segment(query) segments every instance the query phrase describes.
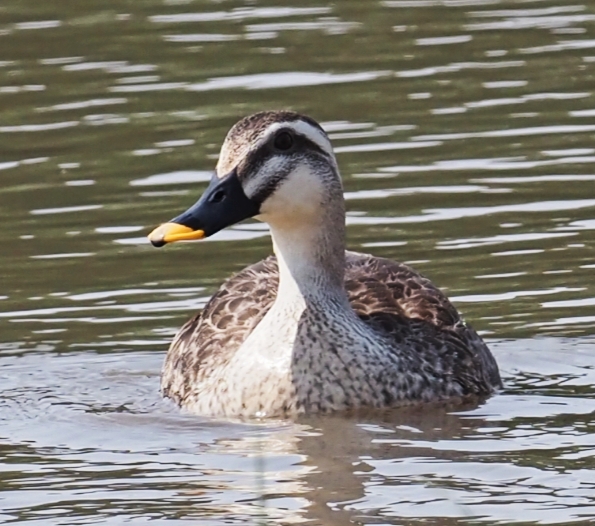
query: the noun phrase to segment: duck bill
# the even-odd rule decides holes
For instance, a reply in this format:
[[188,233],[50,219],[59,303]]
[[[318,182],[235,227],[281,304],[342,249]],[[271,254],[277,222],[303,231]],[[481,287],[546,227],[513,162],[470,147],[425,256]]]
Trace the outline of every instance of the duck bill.
[[192,206],[180,215],[168,222],[161,225],[152,231],[148,237],[153,246],[160,247],[168,243],[179,241],[203,239],[212,235],[226,227],[259,214],[260,205],[246,196],[238,177],[236,169],[219,179],[215,174],[201,198]]

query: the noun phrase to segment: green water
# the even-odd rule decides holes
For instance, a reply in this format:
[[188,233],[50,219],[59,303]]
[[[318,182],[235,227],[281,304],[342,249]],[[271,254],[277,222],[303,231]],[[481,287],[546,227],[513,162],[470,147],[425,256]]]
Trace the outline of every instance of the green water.
[[[204,0],[47,2],[6,0],[0,6],[0,386],[0,520],[10,524],[212,524],[309,521],[313,524],[453,524],[475,518],[487,523],[560,523],[595,520],[595,430],[591,422],[595,390],[595,6],[590,2],[499,0],[417,0],[272,3]],[[243,115],[268,108],[292,108],[321,121],[334,143],[348,199],[348,247],[410,263],[442,287],[494,350],[507,384],[503,392],[479,407],[400,412],[382,420],[317,419],[247,424],[211,421],[182,414],[158,397],[159,369],[170,338],[231,273],[271,253],[270,239],[260,223],[246,222],[203,242],[152,249],[145,234],[192,203],[205,187],[226,131]]]

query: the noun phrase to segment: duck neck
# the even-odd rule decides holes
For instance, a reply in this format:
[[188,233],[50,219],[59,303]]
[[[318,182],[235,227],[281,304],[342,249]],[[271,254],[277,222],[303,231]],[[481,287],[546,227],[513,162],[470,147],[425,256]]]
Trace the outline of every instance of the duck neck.
[[345,218],[342,194],[340,199],[334,200],[330,206],[324,208],[319,217],[306,220],[285,221],[279,224],[270,224],[273,241],[274,250],[278,260],[280,280],[276,303],[297,303],[307,306],[323,303],[338,303],[348,307],[349,303],[344,285],[345,263]]

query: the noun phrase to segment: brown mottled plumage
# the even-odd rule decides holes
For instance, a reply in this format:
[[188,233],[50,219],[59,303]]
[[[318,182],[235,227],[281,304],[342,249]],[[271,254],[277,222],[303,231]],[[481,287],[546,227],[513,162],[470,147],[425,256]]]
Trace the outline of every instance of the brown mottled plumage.
[[[382,407],[471,396],[487,396],[501,385],[497,364],[483,340],[464,321],[445,295],[425,278],[406,265],[370,255],[344,251],[344,210],[340,180],[328,138],[314,120],[289,112],[267,112],[248,117],[232,128],[223,146],[217,176],[225,182],[225,173],[235,169],[244,197],[260,206],[259,217],[271,225],[276,255],[248,267],[225,282],[200,313],[184,325],[171,344],[163,368],[162,393],[192,411],[203,414],[233,416],[283,416],[366,407]],[[180,215],[182,228],[208,228],[194,225],[195,219]],[[291,147],[286,149],[287,137],[278,138],[281,133],[292,134]],[[154,244],[167,242],[163,228]]]
[[[359,317],[374,330],[387,336],[398,346],[411,346],[422,358],[425,352],[434,353],[440,342],[446,342],[448,347],[441,357],[448,365],[444,373],[461,385],[461,395],[487,396],[501,383],[496,363],[484,342],[471,327],[466,324],[448,298],[427,279],[408,266],[391,260],[354,252],[347,252],[345,286],[352,307]],[[276,257],[269,257],[246,268],[227,280],[212,297],[203,310],[187,322],[180,330],[171,344],[163,369],[162,393],[183,406],[194,396],[201,396],[196,387],[214,365],[226,362],[262,319],[273,303],[277,292],[279,277]]]

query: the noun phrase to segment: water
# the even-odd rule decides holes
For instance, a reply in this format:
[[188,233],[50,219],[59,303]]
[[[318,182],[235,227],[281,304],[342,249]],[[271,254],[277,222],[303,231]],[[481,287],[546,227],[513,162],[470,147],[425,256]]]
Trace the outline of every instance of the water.
[[[110,0],[63,3],[5,0],[0,8],[0,247],[0,522],[26,525],[229,523],[397,524],[516,523],[565,524],[595,521],[595,396],[595,174],[595,6],[590,2],[499,0],[420,0],[269,3],[177,0],[133,2]],[[191,204],[204,188],[226,130],[242,116],[261,109],[287,107],[310,114],[324,124],[335,145],[348,199],[349,248],[409,262],[441,286],[492,346],[506,382],[503,392],[479,406],[418,408],[356,418],[332,417],[246,423],[208,420],[181,413],[158,395],[159,368],[172,335],[229,274],[271,252],[266,228],[250,222],[226,230],[206,242],[151,249],[144,235]]]

